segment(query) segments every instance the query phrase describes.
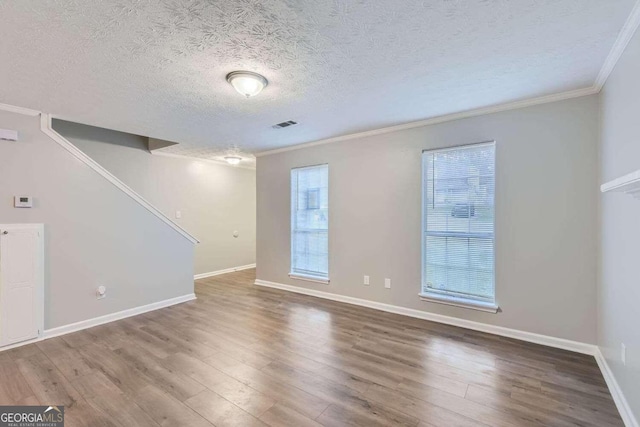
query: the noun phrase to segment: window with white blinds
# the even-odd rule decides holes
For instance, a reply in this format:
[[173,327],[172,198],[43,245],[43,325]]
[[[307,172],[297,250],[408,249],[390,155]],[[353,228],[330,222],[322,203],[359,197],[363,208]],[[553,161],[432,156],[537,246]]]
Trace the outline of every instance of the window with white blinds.
[[437,150],[423,151],[423,276],[422,295],[439,299],[449,299],[495,305],[494,276],[494,199],[495,177],[495,142]]
[[292,169],[291,176],[291,275],[328,282],[328,164],[314,166]]

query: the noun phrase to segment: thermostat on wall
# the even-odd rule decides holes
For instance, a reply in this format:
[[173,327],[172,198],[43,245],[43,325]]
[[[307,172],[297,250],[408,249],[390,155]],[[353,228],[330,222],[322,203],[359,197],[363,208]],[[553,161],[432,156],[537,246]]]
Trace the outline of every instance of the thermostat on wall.
[[31,208],[33,205],[33,198],[30,196],[14,196],[14,207],[17,208]]
[[0,129],[0,140],[9,141],[18,141],[18,133],[16,130]]

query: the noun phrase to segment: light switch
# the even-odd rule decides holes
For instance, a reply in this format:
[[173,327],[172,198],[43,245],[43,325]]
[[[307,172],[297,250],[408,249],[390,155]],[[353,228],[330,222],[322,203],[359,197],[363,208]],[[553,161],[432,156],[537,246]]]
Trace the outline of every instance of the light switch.
[[385,288],[391,288],[391,279],[387,278],[385,278]]

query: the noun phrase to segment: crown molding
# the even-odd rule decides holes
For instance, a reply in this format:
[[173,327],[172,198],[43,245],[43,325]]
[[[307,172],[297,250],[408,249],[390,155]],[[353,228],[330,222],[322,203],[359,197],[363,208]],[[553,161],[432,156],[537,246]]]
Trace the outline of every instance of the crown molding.
[[373,136],[399,131],[427,126],[467,118],[491,114],[499,112],[524,108],[537,105],[555,102],[595,94],[600,91],[594,86],[591,87],[557,93],[534,98],[499,104],[431,118],[377,129],[334,137],[276,149],[255,153],[255,157],[260,157],[332,143]]
[[0,103],[0,110],[14,113],[29,116],[35,117],[40,115],[42,113],[39,111],[30,109],[22,107],[5,104]]
[[[499,112],[552,102],[599,93],[621,57],[624,51],[640,25],[640,0],[637,0],[602,66],[593,86],[585,88],[528,99],[469,110],[388,127],[338,136],[255,153],[255,157],[260,157],[295,150],[336,142],[344,141],[420,127]],[[234,167],[249,169],[255,169],[255,166],[232,166],[222,161],[169,153],[153,152],[153,154],[179,158],[194,159]],[[40,115],[39,111],[0,103],[0,110],[9,111],[31,116]]]
[[154,155],[176,158],[184,159],[194,161],[200,161],[219,165],[234,168],[254,170],[256,169],[255,165],[243,165],[241,164],[237,165],[233,165],[229,164],[225,161],[213,159],[209,159],[198,157],[176,154],[172,153],[168,153],[156,150],[153,150],[149,152]]
[[596,79],[594,85],[600,92],[616,65],[630,41],[640,25],[640,0],[637,0],[628,18],[620,32]]
[[591,87],[512,102],[455,113],[403,124],[319,140],[261,152],[254,153],[256,157],[260,157],[305,148],[336,142],[344,141],[409,129],[426,126],[472,117],[547,103],[596,94],[600,92],[633,36],[640,25],[640,0],[637,0],[607,57],[594,83]]

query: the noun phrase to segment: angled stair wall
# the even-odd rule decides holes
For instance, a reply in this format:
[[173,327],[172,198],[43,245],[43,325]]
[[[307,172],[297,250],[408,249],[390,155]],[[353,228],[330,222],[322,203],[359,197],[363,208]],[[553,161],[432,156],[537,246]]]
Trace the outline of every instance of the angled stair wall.
[[[44,223],[46,260],[45,271],[45,330],[64,327],[79,322],[89,322],[97,318],[113,318],[123,312],[134,312],[141,307],[160,307],[167,301],[179,302],[193,298],[193,259],[195,238],[134,191],[92,160],[52,129],[50,116],[36,111],[0,104],[0,128],[18,130],[18,142],[0,141],[0,158],[4,159],[0,172],[0,223]],[[34,197],[34,207],[30,209],[14,209],[12,205],[13,195],[29,195]],[[107,298],[97,300],[96,289],[100,284],[107,287]]]

